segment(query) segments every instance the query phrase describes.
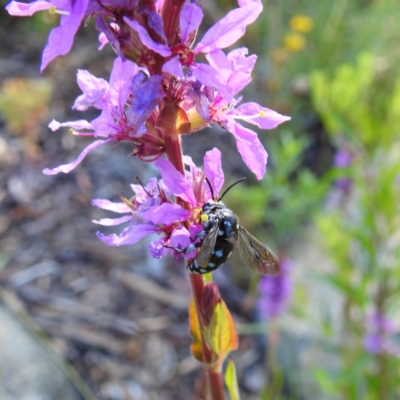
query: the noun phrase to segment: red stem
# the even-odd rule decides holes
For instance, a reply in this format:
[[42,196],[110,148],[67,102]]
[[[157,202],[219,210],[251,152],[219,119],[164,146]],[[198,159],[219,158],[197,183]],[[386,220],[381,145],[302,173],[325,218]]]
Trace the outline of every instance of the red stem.
[[[167,157],[177,170],[184,174],[184,170],[183,159],[180,135],[166,134],[164,138],[166,153]],[[204,332],[204,322],[203,322],[200,310],[200,306],[204,290],[204,281],[203,276],[189,273],[189,277],[193,294],[197,314],[201,329],[201,332]],[[221,372],[218,371],[206,370],[212,400],[224,400],[224,386]],[[209,349],[202,333],[201,334],[203,358],[206,364],[210,364],[212,360],[212,351]],[[191,206],[178,198],[178,203],[188,209]]]
[[210,391],[211,397],[214,400],[224,400],[224,388],[222,376],[221,372],[215,372],[211,370],[210,370],[208,371],[207,372],[207,376],[209,384]]

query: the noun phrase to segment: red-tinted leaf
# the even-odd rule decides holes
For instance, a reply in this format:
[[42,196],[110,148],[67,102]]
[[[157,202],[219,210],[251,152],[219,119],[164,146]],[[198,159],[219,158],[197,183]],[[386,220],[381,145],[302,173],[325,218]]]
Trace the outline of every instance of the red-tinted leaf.
[[194,357],[201,362],[205,362],[203,354],[203,349],[202,345],[200,325],[193,297],[192,297],[189,308],[189,325],[191,336],[192,334],[193,341],[190,349]]

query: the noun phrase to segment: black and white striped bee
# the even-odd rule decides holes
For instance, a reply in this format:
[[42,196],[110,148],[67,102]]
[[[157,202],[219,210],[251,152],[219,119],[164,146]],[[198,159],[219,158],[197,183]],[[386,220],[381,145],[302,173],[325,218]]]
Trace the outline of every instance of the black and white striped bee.
[[263,245],[239,223],[239,219],[233,211],[226,207],[221,200],[230,189],[237,184],[246,178],[241,179],[227,188],[220,198],[215,199],[211,185],[206,177],[213,198],[202,206],[201,220],[204,230],[197,235],[200,241],[180,251],[186,254],[192,251],[196,248],[200,248],[199,252],[195,258],[188,264],[188,269],[191,273],[198,274],[204,274],[213,271],[227,261],[233,250],[236,242],[242,260],[250,270],[265,275],[278,275],[281,271],[277,260],[267,248]]

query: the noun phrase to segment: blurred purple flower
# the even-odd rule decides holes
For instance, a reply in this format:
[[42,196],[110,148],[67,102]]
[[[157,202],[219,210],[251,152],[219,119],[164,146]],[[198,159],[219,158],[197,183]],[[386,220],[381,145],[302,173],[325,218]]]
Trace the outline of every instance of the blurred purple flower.
[[[335,153],[333,163],[336,168],[340,169],[344,169],[350,166],[352,162],[353,157],[351,153],[344,149],[340,149]],[[335,180],[335,185],[339,190],[345,194],[349,193],[352,187],[352,180],[348,177],[340,177]]]
[[290,271],[292,267],[292,262],[288,259],[280,260],[281,274],[275,277],[262,276],[258,286],[259,297],[258,299],[257,306],[260,313],[261,317],[266,319],[275,318],[281,315],[285,310],[292,293],[292,283],[290,277]]
[[340,168],[344,168],[348,167],[351,163],[353,157],[352,157],[351,153],[344,149],[340,149],[335,153],[333,162],[335,167]]
[[364,346],[367,351],[372,354],[379,354],[386,353],[396,357],[400,357],[400,348],[398,344],[394,342],[392,336],[400,330],[386,317],[378,312],[376,312],[367,316],[366,325],[366,334],[364,338]]

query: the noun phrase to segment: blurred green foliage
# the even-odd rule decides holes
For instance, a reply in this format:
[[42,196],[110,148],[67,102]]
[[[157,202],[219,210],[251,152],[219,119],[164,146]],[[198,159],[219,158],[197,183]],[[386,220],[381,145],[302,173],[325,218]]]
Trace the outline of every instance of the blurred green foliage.
[[250,186],[243,190],[237,190],[234,195],[226,200],[227,204],[234,209],[241,217],[241,221],[245,227],[253,227],[262,225],[268,227],[267,231],[273,233],[272,242],[277,248],[282,248],[288,245],[304,229],[304,225],[311,221],[311,215],[321,207],[321,201],[326,194],[330,184],[327,179],[319,180],[312,171],[302,167],[305,149],[309,141],[303,136],[296,137],[290,130],[283,130],[278,138],[268,146],[270,157],[268,171],[264,178],[259,185]]
[[[309,316],[308,324],[319,324],[320,332],[326,336],[326,346],[332,357],[331,366],[321,365],[315,360],[313,381],[318,383],[321,392],[314,395],[322,399],[400,399],[400,354],[396,335],[381,328],[376,333],[382,340],[393,345],[391,349],[386,346],[373,353],[365,350],[366,337],[373,327],[368,317],[374,313],[393,322],[397,321],[400,295],[400,102],[400,30],[398,26],[400,8],[397,0],[338,0],[334,2],[311,0],[264,1],[264,12],[257,24],[250,28],[244,44],[258,56],[254,78],[260,103],[291,116],[292,120],[269,134],[265,144],[269,154],[267,174],[259,185],[236,191],[225,200],[237,213],[245,226],[280,253],[287,251],[288,245],[302,237],[307,227],[315,223],[320,239],[335,267],[331,271],[319,273],[313,284],[319,286],[329,285],[340,295],[339,320],[328,317],[322,311],[319,321]],[[333,150],[348,154],[349,165],[334,165]],[[310,153],[323,155],[318,165],[310,161]],[[286,395],[274,393],[269,399],[291,398]],[[306,29],[292,21],[300,16]]]
[[[343,171],[345,178],[349,179],[351,190],[348,196],[344,196],[331,213],[318,216],[317,223],[337,268],[332,274],[325,274],[323,278],[341,292],[344,298],[343,311],[343,333],[346,339],[337,345],[342,361],[342,369],[333,377],[318,369],[317,377],[323,389],[340,394],[342,398],[391,399],[400,395],[400,383],[398,377],[400,362],[397,355],[385,348],[373,354],[366,353],[363,344],[369,328],[368,316],[374,313],[389,319],[399,308],[400,246],[400,142],[398,133],[400,112],[400,78],[382,69],[382,58],[370,54],[361,54],[355,65],[341,64],[332,74],[318,70],[311,74],[312,93],[315,108],[320,114],[333,139],[351,155],[351,165]],[[378,333],[383,341],[392,341],[394,349],[398,343],[382,329]],[[390,87],[384,83],[388,75],[392,78]]]

